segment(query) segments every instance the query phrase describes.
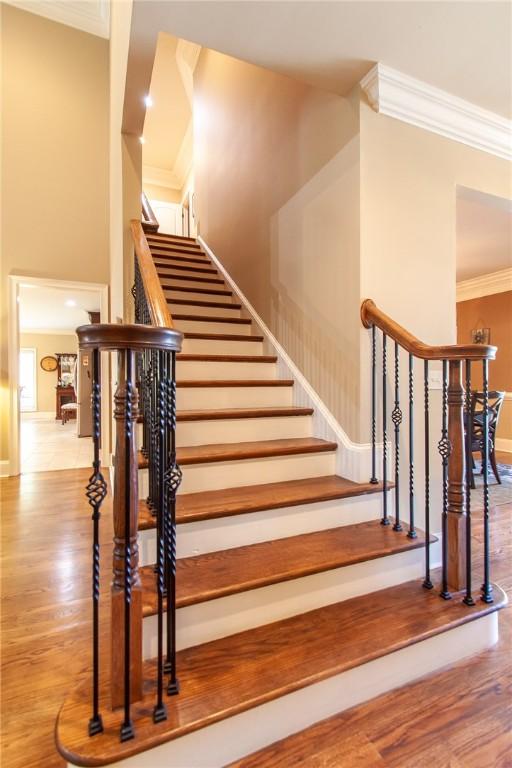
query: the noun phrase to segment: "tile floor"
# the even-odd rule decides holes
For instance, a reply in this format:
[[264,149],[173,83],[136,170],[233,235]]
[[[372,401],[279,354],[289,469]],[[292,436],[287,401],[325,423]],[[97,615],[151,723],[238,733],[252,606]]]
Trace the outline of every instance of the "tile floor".
[[21,472],[25,473],[86,467],[91,465],[92,457],[92,447],[91,438],[78,438],[76,434],[76,420],[69,421],[64,425],[59,421],[55,419],[55,413],[48,412],[21,413],[20,437],[21,451]]

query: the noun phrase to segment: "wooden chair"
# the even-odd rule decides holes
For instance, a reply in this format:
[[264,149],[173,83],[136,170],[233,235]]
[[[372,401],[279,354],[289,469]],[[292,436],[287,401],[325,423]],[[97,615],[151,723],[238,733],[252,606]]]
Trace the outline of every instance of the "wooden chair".
[[77,402],[73,403],[67,403],[61,406],[61,421],[62,425],[66,424],[71,418],[76,418],[77,410]]
[[[495,454],[495,441],[500,412],[504,401],[505,395],[505,391],[490,391],[488,394],[488,416],[489,450],[488,449],[490,463],[497,482],[501,485],[501,480],[498,471]],[[471,412],[471,448],[472,452],[480,452],[483,466],[483,443],[484,397],[483,392],[476,391],[472,393]],[[474,476],[473,471],[476,465],[473,460],[471,469],[471,487],[475,488]]]

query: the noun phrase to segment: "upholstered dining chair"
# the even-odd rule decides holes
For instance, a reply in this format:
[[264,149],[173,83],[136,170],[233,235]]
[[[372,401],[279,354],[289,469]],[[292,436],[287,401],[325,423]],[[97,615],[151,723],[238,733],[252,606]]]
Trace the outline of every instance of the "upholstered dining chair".
[[[497,482],[501,485],[501,482],[496,461],[495,450],[495,446],[496,432],[499,420],[500,412],[504,401],[505,395],[505,391],[489,391],[488,396],[488,408],[489,458],[493,472]],[[472,452],[480,452],[483,466],[483,432],[484,410],[484,393],[479,391],[474,391],[472,394],[470,423],[471,427],[471,448]],[[471,487],[475,489],[474,475],[473,471],[475,467],[474,458],[470,468],[471,474]]]

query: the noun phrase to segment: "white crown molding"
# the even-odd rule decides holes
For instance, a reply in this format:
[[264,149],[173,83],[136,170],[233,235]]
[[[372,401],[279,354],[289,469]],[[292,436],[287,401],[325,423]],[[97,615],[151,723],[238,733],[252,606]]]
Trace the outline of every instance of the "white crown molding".
[[460,302],[508,291],[512,291],[512,268],[508,268],[487,274],[481,276],[458,282],[456,286],[456,301]]
[[366,93],[371,106],[376,111],[448,138],[508,160],[512,160],[512,121],[389,67],[378,62],[361,81],[360,85]]
[[87,0],[87,2],[71,0],[3,0],[9,4],[18,8],[83,31],[108,39],[110,35],[110,0]]

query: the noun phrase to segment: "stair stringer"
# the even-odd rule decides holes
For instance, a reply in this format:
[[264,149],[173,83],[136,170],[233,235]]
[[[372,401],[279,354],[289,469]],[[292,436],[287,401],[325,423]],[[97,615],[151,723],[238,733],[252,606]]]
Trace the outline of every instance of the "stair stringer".
[[[355,443],[350,438],[305,377],[283,348],[237,284],[232,278],[219,259],[201,236],[197,236],[198,241],[209,256],[251,318],[266,342],[278,359],[278,378],[294,379],[294,405],[313,408],[313,436],[338,443],[339,448],[336,460],[336,474],[356,482],[367,482],[371,474],[371,443]],[[382,449],[382,445],[377,444],[377,459],[379,462]],[[392,472],[391,465],[388,472]]]

